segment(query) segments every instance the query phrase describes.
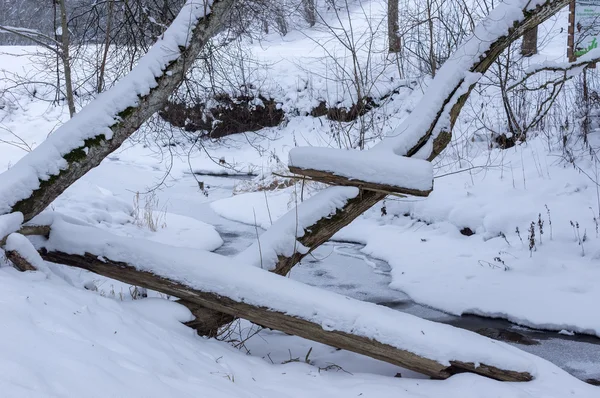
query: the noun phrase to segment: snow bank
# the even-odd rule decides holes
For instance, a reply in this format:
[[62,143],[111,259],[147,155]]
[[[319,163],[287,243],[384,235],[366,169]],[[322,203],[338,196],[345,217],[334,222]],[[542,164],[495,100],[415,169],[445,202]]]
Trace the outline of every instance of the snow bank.
[[[325,372],[305,363],[272,364],[268,360],[247,355],[223,343],[199,337],[179,321],[190,319],[188,310],[174,303],[155,299],[127,302],[112,299],[50,279],[33,281],[23,274],[6,267],[0,269],[0,317],[4,320],[0,333],[0,389],[5,397],[71,397],[76,396],[94,398],[119,397],[180,397],[293,398],[344,398],[358,396],[365,398],[479,398],[486,396],[509,398],[565,398],[596,398],[598,389],[577,380],[555,366],[530,355],[539,370],[538,379],[527,383],[504,383],[473,375],[458,375],[444,381],[398,378],[358,372]],[[288,337],[280,343],[294,352],[300,349],[298,338]],[[345,362],[335,362],[346,368],[347,362],[362,363],[356,355]]]
[[119,114],[129,108],[137,106],[140,98],[149,94],[152,88],[157,87],[157,78],[161,76],[166,67],[180,56],[180,47],[186,47],[197,21],[204,16],[204,11],[209,9],[210,1],[188,0],[171,25],[129,74],[117,82],[114,87],[101,94],[67,122],[50,135],[47,139],[8,170],[0,175],[0,214],[8,213],[17,202],[30,196],[33,191],[39,188],[41,181],[46,181],[68,167],[67,161],[63,156],[78,148],[87,150],[85,141],[96,138],[102,135],[109,141],[112,137],[112,127],[120,121]]
[[433,168],[430,162],[418,159],[413,159],[393,154],[385,154],[380,152],[362,151],[353,151],[340,149],[316,147],[301,147],[292,149],[289,153],[289,165],[305,169],[311,169],[330,172],[336,175],[349,179],[422,191],[429,191],[433,189]]
[[437,361],[448,366],[451,360],[480,363],[537,375],[537,370],[533,362],[522,352],[510,346],[467,331],[425,320],[381,306],[377,306],[316,288],[252,267],[239,266],[239,261],[204,251],[172,247],[137,239],[116,237],[97,229],[70,224],[63,221],[56,221],[46,247],[50,250],[56,250],[74,254],[93,253],[112,260],[126,262],[137,268],[186,284],[193,288],[292,315],[321,325],[325,330],[335,330],[375,339],[381,342]]

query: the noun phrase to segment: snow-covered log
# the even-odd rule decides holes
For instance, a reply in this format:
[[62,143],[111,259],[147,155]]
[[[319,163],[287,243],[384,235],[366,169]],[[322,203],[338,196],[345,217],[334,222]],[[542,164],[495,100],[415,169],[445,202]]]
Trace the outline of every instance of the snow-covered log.
[[178,248],[139,239],[114,236],[104,231],[59,220],[54,223],[49,239],[41,251],[44,260],[85,269],[107,277],[168,294],[230,316],[241,317],[268,327],[343,349],[349,350],[394,364],[437,378],[447,378],[453,374],[466,371],[504,381],[529,381],[535,376],[536,368],[527,355],[515,348],[465,330],[426,320],[385,307],[360,301],[317,288],[252,267],[243,266],[236,260],[206,251]]
[[33,245],[25,236],[18,233],[12,233],[6,240],[5,253],[7,258],[13,263],[14,267],[23,272],[28,271],[46,270],[47,268],[44,262]]
[[300,147],[291,149],[289,156],[289,169],[292,173],[302,175],[318,181],[332,185],[353,186],[366,190],[371,190],[390,193],[426,197],[433,189],[433,168],[431,163],[425,160],[410,158],[393,154],[384,154],[371,151],[356,151],[316,147]]
[[301,238],[314,229],[322,219],[335,220],[341,224],[348,215],[338,214],[338,209],[345,206],[351,200],[359,197],[359,190],[354,187],[329,187],[303,202],[279,219],[250,246],[236,256],[240,263],[251,265],[275,272],[280,275],[286,275],[289,270],[277,269],[275,265],[281,257],[286,258],[294,256],[296,253],[307,254],[312,246],[307,246],[301,243]]
[[98,166],[105,157],[116,149],[151,116],[164,106],[169,96],[180,84],[184,76],[205,44],[222,26],[223,19],[228,15],[234,0],[188,0],[171,25],[132,71],[113,87],[100,95],[11,168],[0,175],[0,213],[21,212],[26,222],[37,215],[67,188],[94,167]]

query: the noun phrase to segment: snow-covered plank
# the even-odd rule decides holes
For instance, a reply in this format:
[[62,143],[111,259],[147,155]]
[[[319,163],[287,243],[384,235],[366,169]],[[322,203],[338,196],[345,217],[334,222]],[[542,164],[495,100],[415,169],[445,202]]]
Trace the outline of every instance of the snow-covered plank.
[[53,225],[49,240],[45,245],[44,259],[79,267],[113,278],[170,294],[223,313],[239,316],[263,325],[344,349],[350,350],[405,367],[438,378],[444,378],[461,371],[473,372],[501,380],[524,381],[529,380],[536,375],[536,367],[527,355],[515,348],[468,331],[429,321],[385,307],[363,302],[313,287],[252,267],[241,266],[237,261],[214,253],[191,249],[177,248],[137,239],[113,236],[101,230],[57,220]]
[[33,245],[24,235],[17,233],[11,233],[6,240],[5,252],[6,256],[19,271],[34,271],[41,270],[48,273],[48,268]]
[[354,186],[378,191],[419,196],[428,196],[433,188],[433,165],[428,161],[400,156],[393,153],[382,153],[370,151],[362,151],[315,147],[298,147],[290,150],[288,165],[291,172],[310,177],[316,180],[334,185]]
[[171,25],[130,73],[116,83],[112,88],[98,96],[71,119],[50,135],[47,139],[8,170],[0,175],[0,214],[18,211],[22,212],[26,222],[38,214],[68,187],[87,172],[98,165],[109,154],[115,150],[153,114],[165,104],[168,97],[177,87],[208,39],[218,32],[224,16],[231,8],[233,0],[188,0]]

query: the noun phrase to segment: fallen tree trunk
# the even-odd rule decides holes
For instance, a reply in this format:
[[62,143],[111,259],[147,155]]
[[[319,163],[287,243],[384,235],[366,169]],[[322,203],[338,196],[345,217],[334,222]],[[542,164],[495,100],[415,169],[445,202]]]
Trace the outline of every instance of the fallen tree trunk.
[[[396,365],[439,379],[445,379],[456,373],[470,372],[502,381],[532,381],[532,375],[527,372],[501,368],[482,363],[475,357],[472,362],[450,360],[449,365],[423,355],[419,355],[378,340],[379,331],[368,337],[329,328],[324,328],[321,323],[312,322],[294,314],[294,310],[280,311],[247,303],[253,299],[246,296],[237,300],[235,291],[228,297],[209,291],[191,287],[182,282],[163,277],[122,262],[116,262],[94,254],[77,255],[56,251],[41,250],[40,254],[45,261],[69,265],[90,271],[100,275],[181,298],[187,302],[233,317],[240,317],[267,327],[342,349],[348,350]],[[279,282],[286,284],[294,281],[281,278]],[[428,336],[433,343],[439,336]],[[472,339],[484,338],[473,333]],[[402,338],[402,331],[398,331],[398,336]],[[369,304],[380,309],[387,308]],[[407,314],[396,313],[401,317]],[[259,290],[256,295],[262,295]]]

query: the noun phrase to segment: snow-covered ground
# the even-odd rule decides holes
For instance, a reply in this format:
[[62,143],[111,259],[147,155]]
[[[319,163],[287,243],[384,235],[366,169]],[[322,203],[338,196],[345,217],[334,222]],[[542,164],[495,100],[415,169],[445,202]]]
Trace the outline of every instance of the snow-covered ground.
[[[593,162],[581,161],[578,170],[563,159],[559,144],[541,135],[508,150],[490,150],[476,142],[466,145],[459,140],[448,150],[453,154],[434,166],[434,190],[429,198],[389,198],[340,232],[335,239],[363,243],[362,253],[352,252],[347,264],[357,261],[368,265],[344,271],[344,246],[324,247],[292,271],[292,278],[364,300],[389,303],[411,300],[452,315],[476,314],[507,319],[524,326],[600,336],[600,316],[596,306],[600,299],[600,257],[598,172]],[[222,397],[480,397],[591,398],[600,395],[598,388],[586,385],[545,360],[522,353],[535,364],[537,379],[529,383],[502,383],[472,375],[459,375],[445,381],[426,380],[411,371],[278,332],[264,331],[247,341],[240,351],[227,343],[201,338],[179,322],[191,319],[186,309],[154,293],[150,299],[132,300],[129,286],[77,270],[52,264],[50,278],[41,273],[19,273],[3,264],[0,270],[0,309],[4,321],[0,333],[0,395],[10,397],[88,396],[93,397],[171,397],[191,396]],[[323,49],[315,44],[324,32],[291,33],[283,40],[272,34],[251,48],[269,66],[263,73],[279,83],[266,91],[280,97],[286,110],[302,110],[280,127],[261,130],[260,135],[235,136],[204,144],[212,159],[199,150],[186,157],[189,148],[149,145],[138,135],[62,195],[50,210],[119,236],[139,238],[193,250],[214,250],[226,256],[241,252],[300,200],[301,184],[273,192],[252,192],[232,196],[232,190],[244,184],[238,180],[190,173],[232,172],[218,165],[221,158],[238,171],[268,175],[271,170],[282,172],[290,149],[297,145],[335,146],[327,120],[304,115],[323,98],[349,106],[347,93],[333,89],[329,78],[307,76],[308,70],[328,67],[322,62]],[[68,117],[65,109],[25,94],[0,110],[0,172],[10,167],[32,147],[36,147]],[[388,132],[411,112],[423,91],[404,88],[381,111],[388,116],[380,129]],[[600,375],[597,357],[564,355],[574,347],[559,339],[552,347],[562,367],[594,378]],[[27,58],[0,54],[0,66],[16,71],[30,68]],[[540,61],[562,57],[552,45]],[[393,85],[383,78],[379,92],[388,93]],[[534,346],[527,351],[549,357],[547,350]],[[534,222],[534,247],[530,250],[529,229]],[[240,331],[243,336],[252,325],[242,321]],[[374,12],[382,11],[383,2],[373,2]],[[473,109],[487,98],[474,96]],[[467,119],[456,130],[469,130]],[[307,198],[317,188],[306,186]],[[0,51],[14,53],[24,49],[11,48]],[[298,62],[308,54],[312,63]],[[202,182],[209,196],[204,195],[198,184]],[[466,227],[475,234],[463,236]],[[561,22],[547,28],[559,30]],[[172,151],[185,156],[171,158]]]

